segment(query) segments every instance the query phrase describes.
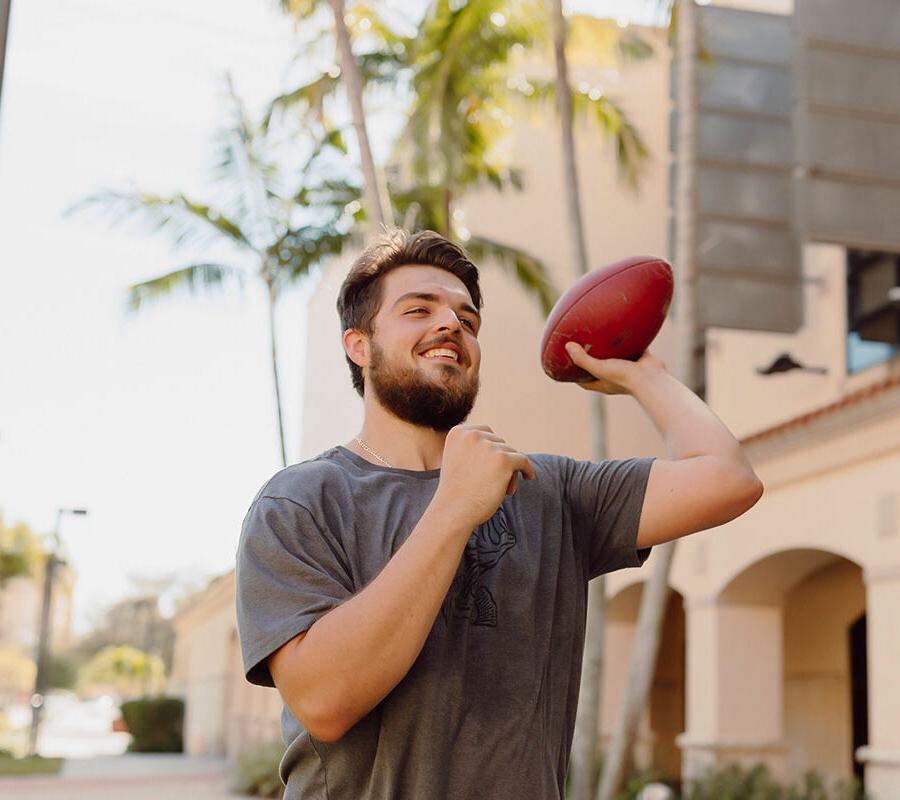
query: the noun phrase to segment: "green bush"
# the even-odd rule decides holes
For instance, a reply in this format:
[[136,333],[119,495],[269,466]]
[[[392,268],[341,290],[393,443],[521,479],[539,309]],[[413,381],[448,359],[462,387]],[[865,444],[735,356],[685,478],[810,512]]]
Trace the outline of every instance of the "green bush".
[[135,752],[182,752],[183,748],[182,734],[184,713],[184,702],[180,698],[159,696],[139,699],[122,703],[121,710],[128,730],[133,738],[127,750]]
[[241,754],[238,758],[231,788],[241,794],[270,798],[282,798],[284,788],[278,772],[278,766],[286,748],[280,740],[274,740],[260,745]]
[[48,667],[47,684],[48,688],[70,689],[74,689],[76,685],[78,671],[78,667],[75,661],[70,656],[61,654],[50,654],[48,662]]
[[691,782],[683,795],[683,800],[867,800],[857,782],[837,782],[829,789],[822,777],[814,772],[807,772],[797,785],[785,786],[776,782],[765,765],[759,764],[748,769],[732,765],[718,771],[709,773],[701,779]]

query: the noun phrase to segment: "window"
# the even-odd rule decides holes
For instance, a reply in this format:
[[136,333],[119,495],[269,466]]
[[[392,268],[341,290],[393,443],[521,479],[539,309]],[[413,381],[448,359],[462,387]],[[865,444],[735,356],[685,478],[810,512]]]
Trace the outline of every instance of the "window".
[[848,312],[847,370],[850,374],[886,361],[900,354],[900,254],[873,251],[847,250]]

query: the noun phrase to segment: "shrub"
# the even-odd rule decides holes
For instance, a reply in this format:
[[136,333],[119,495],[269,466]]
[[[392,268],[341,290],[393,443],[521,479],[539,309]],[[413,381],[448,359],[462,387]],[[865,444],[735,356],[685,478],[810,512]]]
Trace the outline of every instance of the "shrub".
[[701,779],[690,782],[683,796],[684,800],[867,800],[857,782],[837,782],[830,790],[820,774],[808,771],[797,785],[785,786],[776,782],[765,765],[760,764],[748,769],[734,765],[709,773]]
[[286,748],[280,740],[275,740],[260,745],[241,754],[238,758],[231,788],[238,793],[268,798],[282,798],[284,787],[277,769]]
[[122,703],[121,710],[127,727],[133,738],[127,750],[135,752],[182,752],[183,748],[182,734],[184,713],[184,701],[179,698],[160,696],[139,699]]

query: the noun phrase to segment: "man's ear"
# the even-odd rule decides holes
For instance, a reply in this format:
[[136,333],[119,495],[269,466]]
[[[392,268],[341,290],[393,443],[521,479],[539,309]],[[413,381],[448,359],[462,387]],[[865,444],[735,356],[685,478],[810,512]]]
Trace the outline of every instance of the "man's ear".
[[348,357],[359,367],[369,367],[371,356],[370,341],[367,335],[356,329],[349,329],[344,332],[342,340],[343,347]]

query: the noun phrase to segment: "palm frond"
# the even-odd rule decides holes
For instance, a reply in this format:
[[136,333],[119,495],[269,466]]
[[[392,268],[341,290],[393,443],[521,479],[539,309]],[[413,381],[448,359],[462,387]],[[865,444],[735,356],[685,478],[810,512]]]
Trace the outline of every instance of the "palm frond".
[[149,302],[153,302],[179,291],[186,291],[192,294],[202,290],[206,291],[221,286],[226,280],[232,280],[242,287],[245,275],[240,269],[216,263],[198,263],[183,267],[155,278],[134,284],[129,287],[127,294],[127,305],[130,310],[137,311]]
[[302,207],[331,208],[341,208],[352,202],[361,198],[361,188],[358,184],[338,179],[327,179],[316,183],[310,183],[301,187],[292,199],[293,203]]
[[340,83],[340,73],[336,68],[330,72],[325,73],[308,83],[304,84],[289,92],[276,96],[271,102],[263,118],[262,125],[265,130],[271,126],[273,116],[277,113],[286,113],[292,110],[297,110],[300,114],[312,112],[321,124],[325,124],[324,103],[326,98],[333,95]]
[[542,313],[546,316],[552,308],[558,296],[545,266],[540,260],[520,249],[485,237],[473,236],[464,243],[466,249],[475,261],[480,262],[491,259],[507,270],[521,287],[539,303]]
[[105,190],[83,199],[65,211],[67,216],[94,207],[99,207],[111,217],[112,224],[120,224],[130,219],[134,219],[150,228],[152,232],[162,231],[169,234],[176,247],[207,243],[212,239],[224,238],[242,248],[253,249],[253,245],[240,226],[217,209],[190,199],[181,193],[166,196],[136,191],[123,191]]
[[339,255],[348,244],[362,244],[362,236],[354,230],[342,230],[333,225],[305,225],[288,231],[267,249],[267,268],[273,272],[278,285],[301,278],[307,275],[328,256]]
[[231,188],[229,210],[248,231],[260,225],[260,217],[266,214],[265,203],[266,197],[278,193],[274,186],[279,176],[278,166],[270,157],[271,150],[267,146],[265,129],[251,119],[235,89],[231,77],[227,75],[227,89],[230,108],[228,122],[218,129],[214,139],[217,155],[214,167],[214,177]]
[[[637,189],[642,168],[649,154],[639,132],[619,104],[595,87],[583,87],[572,91],[572,105],[575,118],[588,119],[596,123],[612,141],[615,149],[617,166],[620,178],[630,188]],[[555,101],[556,86],[550,81],[531,80],[525,85],[515,87],[525,102],[543,104]]]

